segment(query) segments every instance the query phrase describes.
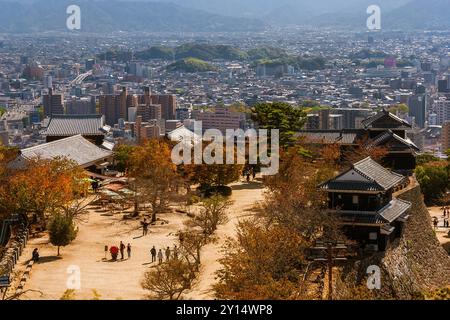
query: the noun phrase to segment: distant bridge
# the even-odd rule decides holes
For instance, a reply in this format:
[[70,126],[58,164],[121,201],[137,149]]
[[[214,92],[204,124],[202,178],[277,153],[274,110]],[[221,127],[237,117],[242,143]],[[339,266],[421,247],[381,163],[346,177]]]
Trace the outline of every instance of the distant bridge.
[[79,75],[72,81],[71,80],[70,86],[79,85],[88,77],[92,75],[93,73],[93,71],[91,70],[87,72]]

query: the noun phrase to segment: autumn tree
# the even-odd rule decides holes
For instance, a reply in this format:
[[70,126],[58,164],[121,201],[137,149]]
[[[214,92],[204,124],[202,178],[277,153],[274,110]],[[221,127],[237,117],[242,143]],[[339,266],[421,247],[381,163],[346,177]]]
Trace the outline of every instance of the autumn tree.
[[384,159],[388,155],[389,151],[388,147],[384,145],[377,145],[371,140],[366,135],[357,140],[355,146],[345,149],[342,153],[342,157],[344,164],[349,165],[355,163],[364,159],[370,157],[375,161],[382,164]]
[[269,225],[273,223],[291,227],[296,229],[308,239],[312,240],[326,236],[333,238],[339,237],[339,229],[333,216],[328,214],[327,210],[328,206],[328,201],[325,193],[318,189],[318,185],[332,177],[336,174],[336,168],[327,161],[304,156],[303,149],[293,148],[281,153],[281,159],[279,173],[276,175],[268,177],[264,181],[267,188],[265,199],[261,206],[261,213]]
[[46,159],[35,158],[27,161],[23,168],[16,169],[10,175],[7,184],[1,191],[0,197],[1,199],[0,203],[7,212],[11,212],[20,213],[28,215],[32,214],[41,220],[44,225],[47,218],[53,214],[71,206],[74,199],[82,197],[83,193],[86,188],[85,175],[84,171],[74,162],[64,158]]
[[145,273],[144,278],[141,284],[143,288],[151,292],[150,297],[156,299],[161,299],[178,300],[185,291],[190,289],[193,281],[195,277],[193,275],[190,266],[182,259],[173,259],[163,264],[156,266],[154,270],[151,270]]
[[171,200],[175,198],[181,183],[180,175],[178,175],[176,166],[171,159],[171,151],[169,147],[165,142],[157,140],[149,140],[134,149],[131,155],[131,161],[130,176],[134,181],[136,194],[141,193],[144,201],[150,203],[152,214],[152,222],[157,221],[157,214],[165,211]]
[[60,256],[60,247],[64,247],[68,245],[75,239],[77,234],[77,230],[74,224],[72,217],[63,215],[58,213],[53,216],[50,222],[49,230],[50,242],[52,245],[57,246],[57,255]]
[[208,243],[213,240],[203,233],[192,230],[178,231],[180,249],[180,253],[183,258],[190,266],[192,270],[198,271],[199,267],[201,263],[201,249]]
[[9,211],[9,207],[7,200],[10,198],[8,197],[9,191],[9,187],[8,187],[11,176],[11,170],[7,168],[11,161],[12,161],[17,157],[18,153],[18,149],[9,147],[1,146],[0,144],[0,221],[8,217],[11,211]]
[[235,300],[276,300],[301,299],[302,295],[300,291],[307,263],[304,253],[309,244],[296,230],[279,225],[273,225],[268,228],[257,221],[248,220],[238,223],[236,239],[229,239],[224,248],[224,254],[221,260],[222,268],[217,272],[218,282],[214,287],[218,299]]
[[200,227],[205,235],[209,236],[213,234],[217,229],[218,225],[226,223],[228,221],[227,212],[228,208],[232,205],[232,201],[228,200],[224,197],[217,195],[215,195],[210,198],[206,199],[201,203],[200,208],[200,212],[188,223],[192,226],[196,227]]

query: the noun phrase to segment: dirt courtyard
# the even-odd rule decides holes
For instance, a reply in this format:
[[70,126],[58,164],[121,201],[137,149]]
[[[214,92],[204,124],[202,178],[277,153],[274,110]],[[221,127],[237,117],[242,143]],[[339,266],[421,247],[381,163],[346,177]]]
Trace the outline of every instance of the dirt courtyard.
[[[70,245],[61,249],[61,257],[56,257],[57,249],[49,243],[48,237],[32,238],[28,243],[22,255],[16,268],[19,273],[23,272],[34,248],[38,248],[41,256],[40,262],[32,268],[31,277],[27,280],[24,290],[34,290],[21,296],[21,300],[34,299],[44,299],[49,300],[60,299],[67,289],[67,282],[73,280],[73,271],[79,268],[81,285],[80,289],[75,291],[75,299],[94,299],[94,290],[100,295],[100,299],[117,300],[145,299],[146,291],[142,289],[140,284],[144,274],[148,269],[155,265],[151,263],[150,250],[154,245],[157,250],[175,246],[177,242],[176,232],[184,227],[183,222],[189,218],[185,214],[179,213],[162,214],[158,217],[170,223],[151,227],[147,236],[142,236],[142,229],[138,220],[122,220],[122,214],[111,215],[95,206],[89,206],[89,212],[82,221],[78,222],[79,232],[75,241]],[[211,285],[215,282],[214,273],[220,266],[217,260],[221,257],[220,249],[227,237],[234,235],[236,224],[238,220],[252,215],[251,210],[255,203],[263,199],[263,185],[258,182],[232,184],[233,192],[231,199],[235,202],[229,211],[229,222],[219,227],[216,234],[218,242],[205,246],[202,251],[202,264],[199,276],[193,289],[185,295],[185,299],[215,299],[211,289]],[[104,246],[119,245],[121,240],[126,245],[130,243],[132,247],[131,259],[120,259],[116,262],[112,262],[109,252],[105,261]]]
[[437,216],[438,220],[438,226],[435,231],[436,231],[436,235],[439,241],[446,250],[450,255],[450,235],[449,237],[450,228],[448,228],[444,227],[444,223],[443,210],[441,210],[441,207],[429,207],[428,209],[432,218]]

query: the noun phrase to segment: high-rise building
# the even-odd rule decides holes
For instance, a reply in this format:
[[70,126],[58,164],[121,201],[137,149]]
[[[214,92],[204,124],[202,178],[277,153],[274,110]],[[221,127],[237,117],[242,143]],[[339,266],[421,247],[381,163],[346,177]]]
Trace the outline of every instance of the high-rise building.
[[161,137],[161,133],[165,131],[161,130],[160,121],[156,120],[151,120],[147,122],[142,121],[142,117],[138,116],[136,118],[136,122],[134,127],[135,131],[135,138],[136,136],[138,142],[140,142],[146,139],[158,139]]
[[141,104],[137,106],[136,113],[137,116],[141,116],[144,122],[155,119],[159,120],[162,119],[161,105],[157,105],[151,104],[147,105],[145,104]]
[[124,87],[119,95],[114,94],[106,95],[101,95],[99,98],[100,113],[105,115],[105,120],[107,125],[113,126],[118,123],[118,119],[122,118],[123,119],[128,120],[128,108],[137,106],[137,97],[133,95],[128,95],[128,90]]
[[119,103],[116,95],[110,94],[106,95],[103,95],[99,96],[99,110],[101,115],[102,113],[105,117],[105,123],[108,125],[113,126],[117,121],[120,118],[118,108],[119,110]]
[[177,108],[176,111],[176,119],[179,120],[183,121],[187,119],[191,119],[192,115],[192,109],[190,108]]
[[442,150],[444,152],[450,149],[450,121],[446,121],[442,126],[441,136]]
[[414,117],[416,125],[420,127],[420,128],[424,128],[425,126],[426,119],[427,99],[426,95],[414,95],[409,98],[408,107],[409,105],[409,116]]
[[177,105],[176,96],[174,95],[151,95],[151,103],[153,104],[157,104],[161,105],[162,117],[163,119],[168,120],[174,120],[176,117],[176,109]]
[[244,113],[229,111],[227,108],[219,107],[213,112],[205,112],[197,113],[195,117],[197,121],[202,121],[202,126],[203,130],[212,129],[217,129],[225,133],[227,129],[231,129],[236,130],[244,127],[246,117]]
[[361,122],[365,119],[369,117],[372,111],[369,109],[347,108],[338,108],[330,110],[333,115],[334,114],[342,115],[342,121],[343,129],[361,129]]
[[48,92],[48,94],[43,96],[44,114],[47,118],[47,116],[57,115],[61,115],[65,113],[63,103],[64,99],[63,94],[54,94],[52,88],[50,88]]
[[74,97],[66,101],[66,108],[67,114],[72,115],[85,115],[96,114],[96,101],[94,96],[90,98],[80,98],[78,99]]
[[169,120],[175,120],[176,118],[177,101],[175,95],[170,95],[166,94],[164,95],[160,95],[152,94],[149,87],[144,87],[144,94],[138,97],[138,103],[141,104],[151,105],[149,104],[157,105],[161,105],[161,109],[162,119]]
[[44,87],[47,88],[52,88],[53,86],[53,79],[51,75],[45,75],[44,78]]
[[444,97],[440,97],[439,99],[434,101],[434,103],[433,108],[437,116],[436,117],[436,123],[437,125],[441,125],[445,122],[450,120],[450,100],[448,100]]
[[438,80],[438,92],[441,93],[445,93],[449,92],[448,87],[448,80],[444,79],[442,80]]

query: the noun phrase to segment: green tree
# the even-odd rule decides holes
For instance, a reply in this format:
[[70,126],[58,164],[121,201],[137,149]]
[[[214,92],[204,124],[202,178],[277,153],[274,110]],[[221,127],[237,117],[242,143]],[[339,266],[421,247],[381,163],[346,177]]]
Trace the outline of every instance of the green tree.
[[445,166],[445,163],[435,162],[416,167],[416,176],[421,188],[424,195],[424,199],[427,204],[432,204],[440,199],[445,193],[448,189],[450,184],[449,179],[449,168]]
[[252,120],[256,122],[261,129],[280,129],[280,145],[285,147],[293,143],[294,139],[293,137],[295,133],[303,128],[306,122],[306,113],[296,106],[293,106],[287,103],[276,102],[272,103],[260,103],[254,106],[252,110]]
[[115,152],[114,157],[116,168],[119,172],[123,172],[123,173],[127,172],[130,168],[131,162],[131,155],[133,152],[135,147],[130,145],[121,144],[116,148]]
[[57,255],[60,256],[60,247],[64,247],[70,244],[76,237],[78,231],[75,226],[72,217],[63,215],[57,212],[53,217],[50,223],[49,233],[50,237],[50,241],[52,245],[57,246]]
[[422,165],[426,164],[430,162],[434,162],[439,161],[439,158],[436,157],[431,154],[427,153],[426,153],[419,155],[416,157],[416,161],[417,165]]

